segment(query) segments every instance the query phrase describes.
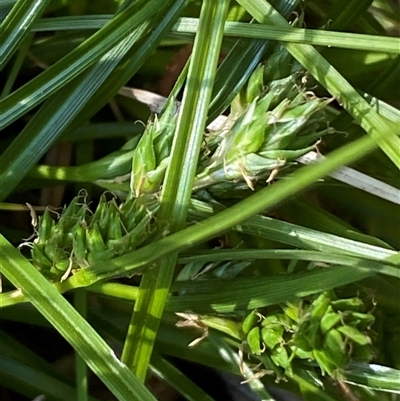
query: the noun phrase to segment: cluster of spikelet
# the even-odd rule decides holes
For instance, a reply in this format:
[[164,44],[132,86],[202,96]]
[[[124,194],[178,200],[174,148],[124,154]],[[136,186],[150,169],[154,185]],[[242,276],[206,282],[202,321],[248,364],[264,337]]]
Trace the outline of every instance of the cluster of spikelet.
[[365,312],[365,304],[360,297],[337,299],[333,292],[323,293],[307,301],[303,299],[296,304],[292,303],[283,305],[277,311],[264,315],[258,311],[251,312],[244,320],[242,324],[243,337],[251,353],[257,355],[267,353],[275,365],[284,369],[286,374],[292,374],[293,364],[300,359],[316,363],[320,368],[323,375],[328,375],[335,378],[340,378],[341,373],[351,359],[366,362],[371,360],[374,354],[371,344],[371,336],[373,332],[370,328],[376,319],[370,312]]
[[[258,65],[248,83],[233,101],[225,129],[205,136],[204,141],[207,151],[200,156],[194,190],[224,184],[234,191],[236,184],[244,183],[253,189],[253,182],[272,173],[315,147],[321,135],[327,132],[323,110],[329,101],[321,99],[306,91],[302,82],[302,74],[293,68],[288,53],[280,47],[269,59],[268,65]],[[67,206],[56,221],[52,219],[48,209],[40,219],[32,251],[33,262],[52,280],[64,279],[69,273],[100,260],[104,261],[133,249],[145,240],[151,230],[151,215],[148,201],[157,203],[157,199],[169,160],[177,117],[175,104],[171,101],[162,114],[149,122],[133,153],[128,199],[118,206],[115,200],[107,201],[103,194],[95,212],[91,213],[82,196],[78,196]],[[325,124],[325,130],[320,128]]]
[[[246,85],[233,101],[225,126],[220,130],[204,136],[205,150],[198,162],[198,173],[195,179],[194,190],[222,185],[228,192],[241,183],[253,189],[254,182],[261,179],[269,179],[280,169],[314,148],[322,135],[330,132],[325,121],[324,109],[330,100],[319,98],[305,89],[303,75],[292,66],[287,52],[280,48],[268,59],[268,65],[259,65]],[[158,202],[156,195],[160,190],[169,161],[176,121],[175,105],[171,101],[161,116],[149,122],[134,152],[128,197],[118,205],[115,199],[107,200],[103,193],[95,211],[91,212],[84,195],[76,196],[55,220],[48,208],[40,219],[36,232],[37,236],[32,245],[32,261],[50,281],[62,281],[75,272],[99,261],[104,262],[140,246],[154,232],[154,218]],[[319,366],[323,374],[338,378],[350,359],[369,361],[373,355],[369,328],[374,323],[374,315],[364,312],[364,304],[360,298],[338,299],[332,291],[298,303],[285,304],[266,314],[254,310],[243,321],[242,334],[250,354],[259,355],[265,352],[276,366],[291,375],[295,361],[306,360]]]
[[[292,65],[291,57],[284,48],[280,47],[268,58],[268,64],[261,64],[255,69],[248,82],[231,104],[230,113],[223,127],[204,136],[204,151],[200,156],[193,190],[208,188],[219,184],[226,185],[229,190],[242,183],[253,189],[255,181],[272,176],[280,169],[297,158],[314,149],[321,137],[332,131],[327,126],[324,110],[330,100],[319,98],[311,92],[306,90],[304,74]],[[157,193],[160,189],[169,159],[176,122],[176,108],[172,101],[160,116],[149,123],[136,149],[132,165],[132,186],[136,195]]]
[[84,268],[98,261],[107,261],[114,257],[134,249],[144,241],[150,233],[150,224],[152,215],[145,206],[131,196],[125,202],[118,206],[114,198],[108,201],[103,193],[94,214],[90,209],[84,195],[76,196],[55,221],[51,216],[51,211],[47,208],[44,214],[38,219],[37,238],[33,241],[31,254],[33,263],[37,266],[46,277],[53,281],[61,281],[79,269]]

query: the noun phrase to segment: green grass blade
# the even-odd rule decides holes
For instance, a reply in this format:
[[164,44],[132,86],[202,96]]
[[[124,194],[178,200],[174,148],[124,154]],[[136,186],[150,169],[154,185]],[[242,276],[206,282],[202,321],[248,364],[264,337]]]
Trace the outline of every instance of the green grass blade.
[[110,21],[114,17],[111,15],[106,14],[102,15],[95,15],[73,16],[62,17],[46,18],[36,21],[33,26],[32,29],[33,32],[59,31],[62,30],[89,30],[100,29]]
[[20,180],[47,150],[91,97],[100,85],[110,74],[127,51],[144,32],[140,30],[125,39],[105,56],[111,57],[112,62],[107,63],[101,60],[91,71],[64,91],[46,103],[9,147],[1,157],[2,161],[2,167],[0,171],[1,180],[3,184],[0,194],[0,198],[4,199],[15,187],[18,182],[17,176]]
[[151,360],[151,371],[170,384],[188,401],[215,401],[213,399],[172,364],[162,357],[157,353],[153,353]]
[[[224,32],[225,36],[256,39],[274,40],[284,42],[301,43],[316,46],[320,46],[335,47],[351,49],[376,51],[395,54],[400,54],[400,38],[351,33],[306,29],[290,27],[278,27],[244,23],[238,22],[226,22]],[[173,32],[184,33],[196,33],[198,28],[198,19],[194,18],[181,18],[173,28]]]
[[13,6],[17,1],[18,0],[3,0],[0,4],[0,8],[8,8]]
[[302,395],[306,400],[315,401],[313,400],[324,401],[341,401],[343,400],[332,396],[328,393],[324,387],[320,386],[315,383],[315,378],[310,375],[309,376],[307,371],[297,370],[297,372],[292,375],[291,380],[296,383],[299,387]]
[[[259,40],[239,39],[219,67],[217,73],[215,80],[212,99],[208,116],[208,122],[212,121],[229,107],[232,101],[249,78],[251,74],[267,52],[273,49],[274,43],[270,41]],[[275,1],[277,9],[286,17],[288,18],[300,1],[298,0],[282,0],[280,1]]]
[[[124,150],[113,152],[101,159],[77,166],[65,166],[37,165],[32,168],[28,175],[31,178],[38,178],[44,180],[81,182],[93,182],[99,180],[105,180],[129,174],[131,168],[133,155],[135,151],[134,149],[131,150]],[[143,131],[143,126],[132,124],[126,124],[126,127],[118,127],[119,123],[109,125],[112,125],[105,131],[105,126],[97,128],[100,132],[101,129],[109,135],[113,126],[121,132],[117,135],[131,135]],[[79,130],[84,138],[89,137],[91,129],[87,131],[83,127]],[[95,124],[93,128],[93,136],[98,136],[99,132],[95,130],[99,125]],[[80,141],[84,140],[81,136]],[[67,137],[71,138],[72,135]]]
[[[339,0],[334,3],[332,7],[329,11],[329,16],[331,23],[329,27],[331,29],[342,29],[354,23],[368,8],[372,4],[373,0]],[[329,24],[329,20],[325,22]]]
[[[88,401],[88,387],[89,383],[88,372],[87,366],[84,359],[77,353],[75,355],[76,382],[77,394],[77,401]],[[87,319],[87,299],[85,290],[81,290],[74,293],[74,305],[76,309],[84,319]]]
[[26,54],[31,44],[32,39],[34,34],[31,34],[26,36],[20,45],[15,58],[12,63],[12,66],[9,73],[5,84],[1,93],[0,98],[1,99],[8,95],[10,92],[20,71],[22,65],[26,56]]
[[227,280],[223,284],[224,292],[220,291],[222,285],[221,280],[211,280],[184,282],[176,282],[173,287],[174,294],[169,298],[168,310],[176,312],[189,311],[197,313],[226,313],[245,310],[250,310],[280,303],[315,294],[362,280],[376,273],[360,268],[350,268],[346,266],[333,266],[327,269],[292,275],[249,278],[237,278],[233,280]]
[[[159,42],[163,34],[175,20],[184,0],[170,1],[154,0],[159,3],[158,14],[159,18],[164,17],[157,27],[139,46],[132,49],[135,55],[131,54],[130,50],[135,42],[142,39],[148,28],[148,22],[134,31],[117,46],[108,53],[86,74],[78,79],[66,89],[59,93],[45,104],[0,158],[0,179],[2,183],[0,190],[0,198],[4,199],[57,138],[72,124],[86,120],[99,108],[133,75]],[[170,4],[174,5],[165,13],[161,12]]]
[[345,378],[344,381],[357,386],[361,386],[380,391],[398,394],[400,394],[400,371],[389,367],[371,364],[371,365],[353,364],[346,368],[344,374]]
[[[185,90],[171,153],[171,161],[167,169],[162,191],[160,209],[157,215],[157,220],[168,223],[166,227],[162,227],[174,232],[184,227],[189,206],[196,166],[193,160],[197,160],[200,151],[214,78],[222,41],[223,28],[229,4],[228,0],[216,3],[211,0],[205,0],[202,6],[199,30],[195,40],[193,53],[191,58]],[[141,284],[126,342],[123,350],[122,359],[127,365],[132,366],[134,371],[141,380],[145,379],[155,339],[163,312],[174,272],[176,256],[171,256],[158,264],[154,271],[145,273],[142,278]]]
[[302,260],[338,264],[356,268],[364,268],[368,270],[400,278],[400,268],[391,266],[389,263],[385,264],[381,262],[375,262],[370,260],[366,260],[345,255],[333,254],[325,252],[319,252],[303,250],[282,250],[270,249],[266,250],[250,249],[233,249],[229,250],[208,251],[184,257],[183,255],[179,258],[179,262],[183,263],[196,262],[210,262],[226,260],[249,260],[268,259],[291,260]]
[[141,0],[135,2],[118,14],[107,24],[83,43],[60,60],[36,77],[1,101],[0,104],[3,114],[3,118],[0,122],[0,129],[4,128],[60,89],[69,83],[97,61],[132,32],[132,31],[145,23],[155,14],[159,11],[162,5],[158,0],[153,0],[148,2]]
[[[64,381],[53,377],[47,373],[42,372],[36,368],[28,365],[4,355],[0,355],[0,384],[5,387],[9,388],[32,399],[39,394],[44,394],[52,400],[63,401],[78,400],[77,396],[77,392],[74,387]],[[97,398],[90,397],[89,401],[98,401]]]
[[[55,370],[51,363],[46,361],[30,349],[6,333],[0,330],[0,354],[2,357],[5,356],[11,359],[19,362],[26,366],[36,369],[42,373],[58,379],[63,380],[65,384],[70,383],[63,375]],[[0,367],[2,365],[0,362]]]
[[14,6],[1,24],[0,29],[2,41],[0,48],[0,52],[1,56],[0,61],[0,71],[1,71],[30,31],[30,28],[34,22],[41,14],[50,0],[43,0],[31,1],[19,0]]
[[348,255],[362,257],[372,260],[382,260],[389,257],[395,253],[395,251],[361,242],[356,241],[327,233],[323,233],[297,225],[274,219],[264,216],[255,216],[234,227],[237,231],[252,235],[254,235],[283,243],[294,247],[318,250],[325,252],[343,253]]
[[[338,32],[332,31],[333,24],[328,31],[287,27],[261,26],[257,24],[252,24],[229,21],[225,23],[224,35],[241,38],[278,40],[279,41],[309,44],[315,46],[324,46],[363,50],[367,50],[397,54],[400,53],[400,42],[399,38],[385,36]],[[37,21],[32,28],[33,32],[55,31],[76,29],[77,30],[88,30],[99,29],[112,19],[112,15],[94,15],[92,16],[66,17],[48,18]],[[187,33],[196,34],[199,22],[197,18],[182,18],[172,27],[172,32],[181,33]]]
[[156,401],[150,393],[138,380],[127,367],[118,360],[112,350],[106,343],[68,302],[59,293],[34,266],[29,263],[4,237],[0,235],[0,252],[2,256],[0,263],[0,271],[18,288],[28,297],[31,302],[73,347],[81,356],[92,370],[119,400]]
[[[309,71],[320,84],[325,87],[328,91],[353,117],[368,134],[375,139],[381,148],[395,165],[400,169],[400,160],[398,151],[400,148],[400,138],[395,134],[399,134],[399,127],[390,123],[378,115],[338,71],[324,59],[318,51],[309,45],[303,45],[288,43],[284,43],[285,47],[300,64]],[[261,23],[268,24],[272,24],[277,26],[288,27],[286,20],[276,12],[268,2],[261,0],[238,0],[239,4],[246,8],[249,13]],[[379,134],[384,132],[388,134],[383,137]]]

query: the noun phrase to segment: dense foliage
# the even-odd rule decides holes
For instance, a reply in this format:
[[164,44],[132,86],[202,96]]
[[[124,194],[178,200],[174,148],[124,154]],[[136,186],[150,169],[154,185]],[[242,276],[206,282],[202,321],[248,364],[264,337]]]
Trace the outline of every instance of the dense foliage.
[[[0,382],[5,399],[32,399],[43,394],[49,400],[117,399],[122,400],[214,400],[231,398],[201,384],[183,360],[240,376],[256,400],[275,400],[273,385],[299,395],[305,400],[396,400],[400,393],[400,360],[396,351],[400,344],[399,295],[400,202],[399,67],[398,9],[394,0],[328,1],[205,0],[201,1],[169,0],[38,1],[8,0],[0,4],[2,70],[0,183],[2,292],[0,296]],[[107,386],[106,390],[89,381],[88,368]],[[71,355],[77,356],[72,377],[62,365],[73,365]],[[176,392],[167,394],[165,382]]]

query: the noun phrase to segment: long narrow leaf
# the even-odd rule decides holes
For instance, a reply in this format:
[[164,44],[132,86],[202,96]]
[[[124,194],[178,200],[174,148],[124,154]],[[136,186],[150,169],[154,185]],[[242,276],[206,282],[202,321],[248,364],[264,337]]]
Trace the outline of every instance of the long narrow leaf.
[[[219,67],[216,76],[213,91],[212,99],[208,116],[208,122],[213,121],[219,115],[224,112],[249,78],[251,74],[267,52],[272,50],[274,46],[274,42],[257,39],[252,40],[248,39],[239,39]],[[282,0],[273,2],[284,17],[288,17],[295,9],[300,0]]]
[[[308,44],[315,46],[323,46],[372,51],[400,54],[400,39],[396,37],[339,32],[330,30],[302,29],[304,28],[288,27],[268,26],[238,22],[227,21],[224,26],[224,35],[240,38],[277,40],[278,41]],[[48,18],[37,21],[32,27],[32,31],[37,32],[50,31],[69,30],[73,29],[80,30],[89,30],[98,29],[105,25],[113,17],[109,15],[96,15],[92,16]],[[195,34],[199,26],[199,19],[195,18],[180,18],[172,28],[172,32],[188,34],[187,33]]]
[[[165,2],[161,0],[156,0],[160,6],[158,10],[159,16],[163,15],[162,10],[173,2],[174,5],[165,16],[165,21],[159,25],[155,31],[136,49],[136,57],[129,60],[129,69],[124,65],[126,61],[125,57],[134,43],[138,41],[148,29],[148,23],[146,22],[107,54],[86,74],[78,79],[68,88],[46,103],[34,117],[23,131],[0,158],[0,179],[2,183],[0,190],[0,199],[4,199],[50,146],[77,117],[80,121],[89,117],[92,110],[102,106],[106,100],[101,92],[106,90],[112,94],[118,91],[120,79],[128,78],[138,69],[160,40],[163,32],[176,17],[183,4],[183,0]],[[124,73],[120,74],[119,66],[125,69]],[[86,104],[89,109],[85,111]],[[113,79],[109,79],[112,74]]]
[[[275,40],[285,42],[309,44],[315,46],[323,46],[375,51],[397,54],[400,54],[400,39],[375,35],[353,34],[338,32],[287,27],[268,26],[235,22],[226,22],[224,31],[224,35],[243,38],[264,39]],[[198,19],[192,18],[182,18],[173,26],[173,31],[184,33],[196,33],[198,28]]]
[[[171,296],[168,303],[168,309],[175,312],[190,311],[197,313],[207,313],[211,312],[226,313],[238,310],[254,309],[288,301],[325,291],[358,281],[373,275],[374,273],[362,268],[353,268],[332,266],[331,268],[320,271],[315,271],[301,274],[269,277],[245,278],[238,278],[234,280],[227,280],[222,284],[222,280],[210,280],[176,283],[173,288],[175,295]],[[223,284],[224,292],[219,291]]]
[[184,396],[187,401],[215,401],[210,396],[188,378],[184,373],[180,371],[171,363],[166,360],[156,353],[153,353],[151,360],[151,371],[161,378],[169,383],[175,388]]
[[[0,383],[2,386],[10,388],[15,391],[23,394],[28,397],[33,398],[39,394],[43,394],[53,400],[64,401],[77,400],[77,392],[73,386],[66,383],[62,380],[53,377],[41,371],[34,367],[26,365],[7,356],[1,355],[0,360]],[[89,401],[98,401],[100,400],[91,397]]]
[[350,384],[375,389],[379,391],[400,394],[400,370],[374,364],[366,365],[356,364],[354,363],[347,367],[344,374],[345,378],[344,381]]

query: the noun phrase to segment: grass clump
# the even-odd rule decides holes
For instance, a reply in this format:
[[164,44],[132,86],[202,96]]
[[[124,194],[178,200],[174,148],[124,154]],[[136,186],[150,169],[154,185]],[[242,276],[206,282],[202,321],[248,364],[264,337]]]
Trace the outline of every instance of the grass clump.
[[[1,69],[5,79],[1,97],[3,150],[0,161],[2,215],[0,245],[3,289],[0,298],[2,322],[0,363],[5,394],[61,400],[105,399],[111,394],[119,400],[155,400],[158,388],[146,381],[152,371],[175,388],[175,399],[218,401],[219,397],[180,367],[179,358],[242,376],[256,398],[273,400],[269,385],[277,385],[308,400],[394,400],[399,396],[399,362],[396,351],[399,343],[399,186],[398,73],[399,58],[395,4],[389,1],[316,2],[247,0],[231,1],[134,1],[104,1],[96,5],[41,1],[33,8],[22,1],[8,1],[0,6],[3,36]],[[71,357],[61,349],[60,333],[76,353],[75,379],[54,368],[57,360]],[[108,389],[97,393],[88,383],[88,366]],[[49,353],[36,338],[48,334]],[[318,162],[304,167],[304,156],[312,156]],[[29,333],[30,342],[18,334],[20,326]],[[30,237],[29,210],[35,234]],[[337,171],[350,176],[339,182]],[[351,53],[350,63],[341,63]]]

